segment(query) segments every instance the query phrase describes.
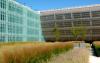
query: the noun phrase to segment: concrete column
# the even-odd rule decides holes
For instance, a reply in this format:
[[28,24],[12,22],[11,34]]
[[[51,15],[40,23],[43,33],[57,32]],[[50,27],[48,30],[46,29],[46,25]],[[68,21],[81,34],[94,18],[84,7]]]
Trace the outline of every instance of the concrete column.
[[74,22],[73,19],[74,21],[73,13],[71,11],[71,15],[72,23],[72,28],[74,26]]
[[90,26],[92,26],[92,11],[90,9]]
[[5,42],[8,42],[8,36],[9,38],[8,33],[8,14],[9,10],[8,9],[9,5],[8,2],[10,1],[6,0],[6,23],[5,21],[6,27],[6,32],[5,37],[6,35]]

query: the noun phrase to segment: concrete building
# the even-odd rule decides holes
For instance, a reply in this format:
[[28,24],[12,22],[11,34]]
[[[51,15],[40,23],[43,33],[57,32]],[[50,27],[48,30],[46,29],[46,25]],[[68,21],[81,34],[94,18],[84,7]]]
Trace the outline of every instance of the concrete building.
[[0,42],[17,42],[15,41],[19,42],[18,41],[22,42],[31,41],[41,41],[42,39],[41,25],[40,22],[40,12],[35,11],[30,8],[19,3],[14,0],[0,0]]
[[[87,30],[88,30],[86,38],[86,40],[100,40],[100,4],[95,4],[97,5],[84,6],[80,7],[66,8],[61,9],[47,10],[41,11],[41,19],[43,31],[44,36],[47,41],[55,41],[55,37],[53,31],[55,24],[56,23],[59,29],[61,34],[61,38],[60,39],[61,41],[74,40],[74,38],[71,32],[71,28],[77,26],[79,26],[81,23],[81,21],[83,25],[86,26]],[[80,40],[82,39],[77,39]]]

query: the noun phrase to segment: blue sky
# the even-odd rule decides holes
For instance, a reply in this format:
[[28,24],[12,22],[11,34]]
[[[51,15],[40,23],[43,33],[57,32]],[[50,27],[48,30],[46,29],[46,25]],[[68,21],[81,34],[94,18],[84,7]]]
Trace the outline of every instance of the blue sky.
[[38,10],[44,10],[53,9],[64,8],[68,7],[81,6],[89,5],[96,4],[100,4],[100,0],[16,0],[19,2],[26,5],[27,6],[29,6],[33,8],[31,9]]

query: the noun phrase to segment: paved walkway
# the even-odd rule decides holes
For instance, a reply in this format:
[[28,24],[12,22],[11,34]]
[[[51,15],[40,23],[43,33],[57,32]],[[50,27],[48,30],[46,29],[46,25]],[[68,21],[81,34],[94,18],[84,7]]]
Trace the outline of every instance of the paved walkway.
[[[88,49],[84,48],[74,48],[74,49],[69,51],[65,53],[63,53],[58,56],[54,57],[49,61],[46,63],[88,63],[89,51]],[[85,52],[85,53],[84,54],[84,52]]]
[[[89,59],[89,63],[100,63],[100,57],[93,56],[93,51],[90,47],[90,54]],[[85,43],[80,43],[80,45],[79,47],[79,43],[75,43],[74,46],[74,48],[85,48],[86,47]]]
[[89,57],[89,63],[100,63],[100,57],[93,56],[93,52],[91,48],[90,50],[90,54],[91,53]]
[[90,55],[89,60],[90,60],[89,63],[100,63],[100,57],[96,57],[92,55]]
[[86,48],[86,44],[84,43],[74,43],[74,48]]

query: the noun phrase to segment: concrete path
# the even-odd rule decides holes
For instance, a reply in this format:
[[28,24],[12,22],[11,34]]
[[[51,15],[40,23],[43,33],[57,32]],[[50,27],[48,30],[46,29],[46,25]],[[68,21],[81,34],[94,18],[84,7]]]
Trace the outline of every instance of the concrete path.
[[78,43],[74,43],[74,48],[86,48],[86,44],[84,43],[80,43],[82,42]]
[[[85,48],[76,48],[74,49],[73,49],[67,52],[63,53],[58,56],[53,57],[50,61],[46,62],[49,63],[88,63],[90,61],[88,60],[89,54],[89,50]],[[84,52],[85,52],[85,53],[84,54]]]
[[96,57],[92,55],[90,55],[89,60],[90,60],[89,63],[100,63],[100,57]]
[[90,49],[90,54],[89,59],[89,63],[100,63],[100,57],[93,56],[93,51],[94,50]]

